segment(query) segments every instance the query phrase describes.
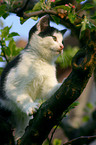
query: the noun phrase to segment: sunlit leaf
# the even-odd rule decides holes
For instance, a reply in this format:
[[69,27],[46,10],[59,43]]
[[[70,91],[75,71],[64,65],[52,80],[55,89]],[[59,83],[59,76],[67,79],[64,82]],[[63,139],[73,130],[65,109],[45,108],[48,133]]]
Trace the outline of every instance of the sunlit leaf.
[[36,3],[32,10],[33,11],[38,11],[42,9],[41,4],[41,2],[37,2],[39,3]]
[[5,28],[1,30],[1,37],[3,38],[7,37],[8,33],[9,35],[9,30],[12,28],[7,26]]
[[9,34],[8,37],[8,38],[16,36],[20,36],[18,33],[14,32],[13,32]]
[[20,24],[24,24],[22,23],[26,22],[27,19],[25,19],[22,17],[20,17]]
[[64,5],[62,5],[54,7],[55,10],[59,9],[63,9],[68,11],[72,8],[70,7],[68,7]]
[[36,21],[38,20],[38,16],[33,16],[35,17],[32,17],[30,18]]
[[78,103],[80,102],[76,101],[74,102],[68,107],[69,111],[72,109],[73,109],[80,104]]
[[[14,57],[14,50],[16,46],[15,42],[12,38],[9,43],[8,47],[7,51],[8,50],[7,52],[8,56],[12,57],[13,55]],[[10,54],[8,52],[9,50]]]
[[59,139],[54,139],[53,141],[53,145],[61,145],[61,142],[63,142]]

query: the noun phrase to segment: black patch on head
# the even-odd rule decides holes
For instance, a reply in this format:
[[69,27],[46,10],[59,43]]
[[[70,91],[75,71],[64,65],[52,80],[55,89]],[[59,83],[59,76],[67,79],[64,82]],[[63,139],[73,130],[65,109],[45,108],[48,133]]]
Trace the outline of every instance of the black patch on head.
[[39,36],[43,38],[44,37],[49,36],[53,36],[53,33],[56,32],[58,33],[60,31],[58,30],[53,27],[48,26],[44,31],[39,33]]
[[10,70],[18,65],[19,62],[21,57],[20,58],[20,54],[16,57],[11,61],[10,61],[4,69],[1,75],[0,84],[0,97],[4,99],[5,98],[6,98],[4,90],[4,83],[7,83],[5,82],[6,78],[6,77]]

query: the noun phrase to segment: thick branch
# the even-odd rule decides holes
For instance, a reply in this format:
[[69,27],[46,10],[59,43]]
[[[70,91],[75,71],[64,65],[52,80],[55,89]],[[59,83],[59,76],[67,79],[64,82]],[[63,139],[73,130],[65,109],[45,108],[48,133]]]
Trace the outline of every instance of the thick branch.
[[[75,56],[72,63],[73,67],[72,73],[69,76],[65,81],[57,92],[49,99],[44,103],[43,103],[35,116],[33,120],[30,121],[29,125],[26,130],[25,133],[21,139],[22,140],[19,140],[20,145],[33,145],[33,144],[37,145],[41,145],[48,135],[53,126],[57,124],[57,123],[60,119],[64,111],[79,97],[86,85],[93,71],[96,64],[96,42],[92,41],[91,40],[87,46],[87,49],[83,51],[84,50],[80,50]],[[94,32],[95,33],[96,35],[96,32]]]

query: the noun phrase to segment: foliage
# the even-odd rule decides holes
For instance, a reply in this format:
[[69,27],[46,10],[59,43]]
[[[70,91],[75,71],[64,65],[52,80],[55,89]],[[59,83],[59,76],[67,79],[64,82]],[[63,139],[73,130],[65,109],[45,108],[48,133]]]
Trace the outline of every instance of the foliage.
[[[1,49],[0,62],[8,62],[20,52],[21,48],[17,48],[16,45],[16,44],[13,38],[15,36],[19,36],[19,34],[15,32],[11,32],[10,34],[10,30],[12,26],[8,27],[8,26],[5,27],[0,30],[0,41]],[[0,69],[0,73],[2,70],[3,65]]]

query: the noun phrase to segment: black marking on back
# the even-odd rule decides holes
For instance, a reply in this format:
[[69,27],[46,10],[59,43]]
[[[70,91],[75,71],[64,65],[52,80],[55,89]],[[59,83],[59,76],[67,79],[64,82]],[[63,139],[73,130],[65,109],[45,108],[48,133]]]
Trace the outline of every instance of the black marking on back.
[[0,97],[3,98],[5,97],[4,86],[5,80],[6,82],[6,77],[11,69],[17,66],[19,62],[21,57],[20,58],[20,54],[17,56],[11,61],[7,64],[3,71],[1,75],[0,84]]

